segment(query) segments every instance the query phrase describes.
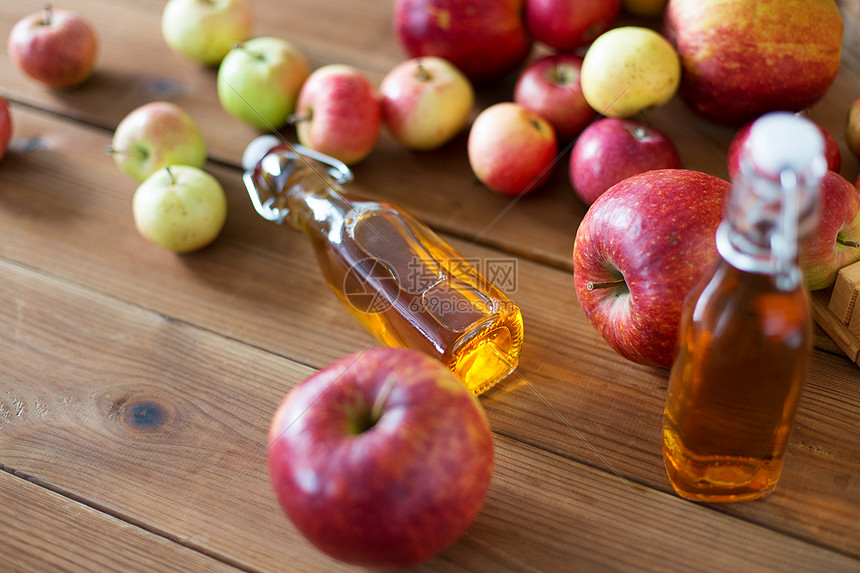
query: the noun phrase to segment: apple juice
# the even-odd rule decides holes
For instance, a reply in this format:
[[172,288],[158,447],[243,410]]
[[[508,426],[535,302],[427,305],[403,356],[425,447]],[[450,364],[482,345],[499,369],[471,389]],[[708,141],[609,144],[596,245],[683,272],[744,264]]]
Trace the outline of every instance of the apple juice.
[[680,325],[677,354],[671,370],[663,423],[663,455],[668,476],[676,493],[687,499],[709,502],[743,501],[771,494],[779,478],[811,352],[811,322],[809,298],[798,262],[798,242],[816,226],[818,184],[826,169],[823,139],[810,121],[788,114],[770,114],[755,122],[742,157],[741,172],[733,181],[724,219],[717,228],[716,243],[720,258],[711,273],[687,295]]
[[339,185],[321,169],[285,146],[273,148],[245,178],[250,192],[270,196],[268,207],[257,208],[268,218],[278,217],[309,236],[326,281],[354,316],[384,344],[420,350],[435,357],[461,378],[474,394],[480,394],[511,373],[517,366],[523,339],[523,326],[520,310],[510,299],[429,229],[403,210],[388,203],[355,199],[341,193]]

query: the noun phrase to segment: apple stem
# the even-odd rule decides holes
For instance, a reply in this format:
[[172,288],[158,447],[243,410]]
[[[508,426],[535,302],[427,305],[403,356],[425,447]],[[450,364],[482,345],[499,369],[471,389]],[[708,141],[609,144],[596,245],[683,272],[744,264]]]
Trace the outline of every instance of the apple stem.
[[589,291],[600,289],[609,288],[625,284],[625,282],[622,278],[618,280],[601,282],[597,282],[589,281],[586,286]]
[[567,74],[566,67],[561,65],[558,65],[555,70],[557,83],[562,84],[567,84],[570,79]]
[[430,80],[430,75],[427,71],[422,64],[418,63],[416,73],[416,79],[423,82]]
[[261,53],[249,50],[246,49],[244,43],[237,43],[232,46],[233,49],[237,49],[246,51],[250,56],[258,60],[264,60],[265,56]]
[[308,113],[303,115],[295,114],[291,114],[287,119],[287,123],[293,125],[297,123],[308,121],[312,120],[312,113]]
[[166,170],[170,179],[170,185],[174,185],[176,182],[175,177],[170,168],[170,166],[165,166],[165,170]]
[[147,152],[141,149],[124,150],[115,148],[111,146],[107,146],[106,150],[108,154],[131,155],[135,155],[145,157],[148,155]]
[[860,243],[859,243],[855,241],[844,240],[837,237],[836,242],[844,246],[851,247],[860,247]]
[[371,409],[371,425],[375,425],[381,416],[381,411],[391,391],[396,380],[396,376],[388,376],[386,379],[384,384],[376,398]]
[[44,22],[43,22],[45,26],[50,26],[52,19],[52,6],[50,3],[46,3],[44,9],[45,14],[44,17]]

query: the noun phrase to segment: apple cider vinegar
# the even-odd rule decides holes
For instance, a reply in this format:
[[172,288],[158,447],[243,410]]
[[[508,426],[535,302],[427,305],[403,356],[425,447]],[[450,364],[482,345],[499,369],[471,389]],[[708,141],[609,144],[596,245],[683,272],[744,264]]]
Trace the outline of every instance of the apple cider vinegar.
[[815,226],[817,187],[825,168],[822,139],[811,122],[786,114],[770,114],[754,123],[742,163],[742,172],[735,180],[727,206],[726,217],[717,230],[716,241],[720,259],[711,273],[687,296],[679,334],[678,354],[671,370],[663,424],[663,452],[667,473],[676,492],[684,498],[707,502],[743,501],[771,494],[779,478],[811,352],[811,321],[809,301],[797,259],[797,243]]
[[461,378],[475,395],[480,394],[511,373],[517,366],[523,339],[523,326],[520,310],[512,301],[429,229],[403,210],[386,203],[353,199],[341,193],[340,183],[349,179],[349,171],[346,166],[302,148],[301,156],[285,145],[272,146],[252,171],[246,171],[245,181],[258,212],[270,220],[285,221],[309,236],[326,281],[354,316],[384,344],[419,350],[435,357]]

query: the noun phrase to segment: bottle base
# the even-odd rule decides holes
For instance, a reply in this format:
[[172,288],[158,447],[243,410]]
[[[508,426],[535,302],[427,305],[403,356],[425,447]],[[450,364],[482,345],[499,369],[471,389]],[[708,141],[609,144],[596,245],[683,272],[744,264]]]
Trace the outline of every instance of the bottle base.
[[771,494],[776,486],[782,467],[782,459],[732,456],[705,456],[697,455],[685,448],[676,435],[669,431],[664,430],[663,451],[665,464],[668,476],[674,490],[681,497],[692,501],[712,503],[721,503],[747,501],[763,498]]

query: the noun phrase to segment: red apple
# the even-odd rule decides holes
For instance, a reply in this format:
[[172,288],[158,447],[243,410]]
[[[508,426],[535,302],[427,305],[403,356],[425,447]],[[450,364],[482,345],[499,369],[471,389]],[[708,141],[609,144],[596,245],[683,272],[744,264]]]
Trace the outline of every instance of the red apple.
[[521,16],[524,0],[394,0],[394,26],[397,37],[403,49],[410,57],[435,56],[443,58],[451,62],[475,83],[482,83],[501,78],[511,72],[524,62],[531,49],[531,40],[527,33]]
[[824,95],[836,76],[840,63],[843,23],[836,3],[830,0],[669,0],[665,14],[665,34],[676,47],[681,59],[683,71],[679,95],[693,111],[714,122],[731,125],[741,125],[769,111],[799,111],[812,105]]
[[576,235],[573,256],[575,289],[580,305],[593,326],[616,351],[629,360],[642,364],[669,367],[673,361],[683,301],[687,293],[705,274],[717,258],[715,235],[729,188],[728,182],[713,176],[690,170],[654,170],[625,179],[601,195],[585,214]]
[[7,151],[8,145],[12,135],[13,127],[11,115],[8,103],[6,99],[0,96],[0,159],[2,159]]
[[514,101],[522,106],[546,119],[552,126],[559,140],[568,141],[573,139],[591,122],[596,119],[597,114],[583,97],[580,81],[580,74],[583,58],[572,54],[557,54],[542,57],[532,62],[521,72],[514,90]]
[[811,236],[806,238],[801,244],[800,261],[809,290],[816,290],[829,287],[834,283],[839,269],[860,260],[860,191],[846,179],[834,171],[827,171],[821,182],[818,201],[819,209],[817,225]]
[[845,125],[845,140],[849,149],[854,156],[860,159],[860,96],[853,103],[849,109]]
[[557,51],[569,51],[590,43],[609,28],[620,12],[620,0],[525,0],[525,21],[528,32],[537,41]]
[[461,381],[436,360],[415,351],[380,347],[348,356],[324,368],[292,389],[276,412],[270,428],[268,457],[271,482],[283,509],[296,528],[321,551],[343,562],[374,568],[403,568],[422,563],[452,543],[467,529],[483,504],[491,479],[494,458],[492,436],[482,406]]
[[[730,179],[734,179],[740,169],[740,160],[742,150],[748,139],[751,127],[753,122],[749,122],[737,131],[728,148],[727,161],[728,172]],[[841,154],[838,143],[834,137],[826,130],[816,124],[825,141],[825,158],[827,162],[828,169],[839,172],[841,165]]]
[[29,15],[17,22],[10,33],[8,41],[8,50],[9,56],[14,65],[29,77],[56,89],[70,88],[80,84],[90,77],[95,66],[98,49],[97,38],[91,26],[77,13],[67,10],[52,10],[49,5],[44,11]]
[[383,118],[393,136],[407,148],[421,151],[435,149],[442,146],[463,130],[469,120],[474,103],[474,90],[468,78],[451,63],[441,58],[426,57],[412,59],[395,66],[383,79],[379,87]]
[[302,145],[333,157],[347,164],[354,164],[365,158],[374,148],[382,123],[380,104],[374,87],[356,68],[341,64],[329,64],[314,71],[307,79],[299,92],[296,108],[296,127],[298,139]]
[[673,142],[661,132],[638,121],[610,118],[603,118],[585,129],[572,148],[569,164],[570,180],[575,192],[587,205],[591,205],[600,195],[620,181],[637,174],[656,169],[677,169],[681,167],[679,154]]
[[477,116],[471,128],[467,145],[468,160],[473,171],[480,181],[493,191],[509,195],[520,195],[534,191],[546,181],[556,158],[557,141],[551,126],[546,120],[515,103],[503,102],[488,107]]

